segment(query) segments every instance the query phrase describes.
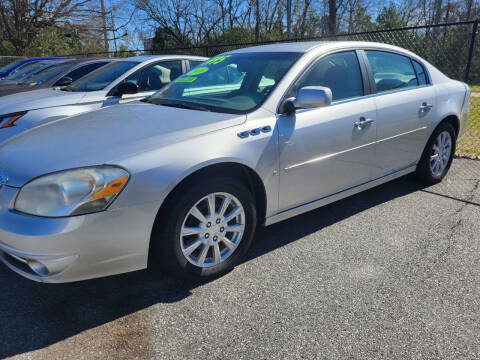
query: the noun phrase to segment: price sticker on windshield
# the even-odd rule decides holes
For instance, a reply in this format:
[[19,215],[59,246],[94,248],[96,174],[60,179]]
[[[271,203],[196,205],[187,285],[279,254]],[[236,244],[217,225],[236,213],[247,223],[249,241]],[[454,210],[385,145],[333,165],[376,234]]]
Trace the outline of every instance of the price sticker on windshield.
[[198,77],[183,76],[176,79],[175,82],[180,83],[191,83],[198,79],[196,78]]
[[222,62],[228,58],[232,56],[230,55],[223,55],[221,56],[217,56],[210,59],[203,63],[205,65],[214,65],[218,64]]
[[199,75],[204,73],[208,71],[209,69],[206,67],[197,67],[199,68],[194,68],[194,69],[187,73],[187,75],[192,76]]
[[[197,80],[197,76],[205,73],[209,71],[209,68],[205,66],[201,66],[196,68],[195,68],[190,71],[184,76],[180,77],[175,80],[175,82],[180,83],[191,83]],[[231,56],[232,55],[221,55],[223,56],[218,56],[210,59],[201,64],[203,65],[214,65],[218,64],[222,62]]]

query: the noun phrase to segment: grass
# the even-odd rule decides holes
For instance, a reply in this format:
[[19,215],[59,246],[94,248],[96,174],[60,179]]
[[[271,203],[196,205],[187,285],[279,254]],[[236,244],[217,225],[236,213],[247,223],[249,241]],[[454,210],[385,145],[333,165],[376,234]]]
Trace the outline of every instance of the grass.
[[480,85],[475,85],[477,86],[470,86],[471,93],[472,92],[480,92]]
[[[472,97],[470,112],[470,116],[465,136],[462,140],[457,146],[457,154],[466,155],[471,155],[480,156],[480,97]],[[471,87],[473,93],[475,87],[480,93],[480,86]]]

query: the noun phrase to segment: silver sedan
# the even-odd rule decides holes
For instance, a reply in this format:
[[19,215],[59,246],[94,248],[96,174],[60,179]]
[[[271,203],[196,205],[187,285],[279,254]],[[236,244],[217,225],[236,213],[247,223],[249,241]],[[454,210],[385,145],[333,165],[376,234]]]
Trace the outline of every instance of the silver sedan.
[[204,62],[144,101],[106,108],[39,126],[9,140],[0,147],[0,259],[13,270],[33,280],[48,282],[75,281],[141,269],[150,265],[159,265],[173,274],[206,278],[223,274],[240,262],[250,245],[257,225],[268,225],[324,205],[413,172],[422,180],[431,183],[439,182],[448,172],[458,140],[464,135],[469,113],[469,90],[465,84],[448,78],[433,66],[413,53],[397,47],[368,42],[306,42],[248,48],[223,54]]
[[140,56],[121,59],[112,59],[111,63],[90,72],[84,67],[83,76],[77,76],[77,80],[67,86],[60,84],[52,88],[42,89],[6,96],[0,98],[0,143],[30,128],[55,120],[108,106],[125,103],[142,99],[153,94],[174,79],[206,59],[202,57],[175,55],[157,55],[153,56]]

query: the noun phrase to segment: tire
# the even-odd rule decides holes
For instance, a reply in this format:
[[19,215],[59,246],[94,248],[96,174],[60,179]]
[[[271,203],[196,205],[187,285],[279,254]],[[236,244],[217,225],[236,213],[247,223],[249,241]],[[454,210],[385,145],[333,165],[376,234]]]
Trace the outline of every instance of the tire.
[[[221,177],[194,183],[190,182],[190,186],[183,186],[174,193],[157,217],[151,241],[150,262],[159,265],[171,275],[184,277],[205,279],[217,277],[226,273],[239,263],[251,245],[257,222],[256,208],[252,195],[244,185],[236,179],[228,177]],[[230,204],[225,210],[224,216],[219,215],[226,199],[230,199]],[[215,202],[215,217],[211,219],[209,204]],[[230,215],[236,215],[231,220],[224,222]],[[235,214],[234,210],[240,212],[239,216]],[[203,215],[205,221],[198,220]],[[187,253],[195,247],[191,255]],[[194,206],[201,214],[194,211]],[[231,228],[236,232],[228,232]],[[181,237],[183,228],[183,234],[189,234]],[[190,234],[191,230],[198,231]],[[192,210],[196,215],[192,216]]]
[[[440,182],[447,174],[452,162],[456,147],[456,135],[453,126],[449,123],[440,123],[431,136],[424,150],[421,158],[417,166],[416,174],[419,179],[427,183],[434,184]],[[450,146],[439,147],[440,142],[446,144],[441,137],[443,135],[445,139],[450,140]],[[436,159],[441,159],[436,163]],[[449,149],[447,157],[447,148]],[[435,154],[438,157],[434,158]]]

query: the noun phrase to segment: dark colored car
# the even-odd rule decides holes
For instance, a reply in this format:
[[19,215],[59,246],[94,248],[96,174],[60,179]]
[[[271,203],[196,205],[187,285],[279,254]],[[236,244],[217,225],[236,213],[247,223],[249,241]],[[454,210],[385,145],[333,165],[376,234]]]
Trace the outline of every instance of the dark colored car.
[[80,59],[67,61],[47,68],[25,79],[22,83],[0,86],[0,97],[16,93],[52,87],[56,87],[65,86],[82,77],[94,70],[115,60],[108,58],[93,58],[88,59]]
[[49,60],[34,62],[32,62],[24,66],[17,71],[11,73],[5,78],[0,80],[0,87],[8,85],[14,85],[22,82],[28,78],[57,64],[63,63],[68,60],[62,59],[64,60]]
[[0,79],[2,79],[6,77],[10,74],[20,69],[24,66],[30,63],[35,62],[46,60],[52,60],[69,59],[66,57],[39,57],[35,58],[26,58],[17,60],[10,63],[1,68],[0,69]]

